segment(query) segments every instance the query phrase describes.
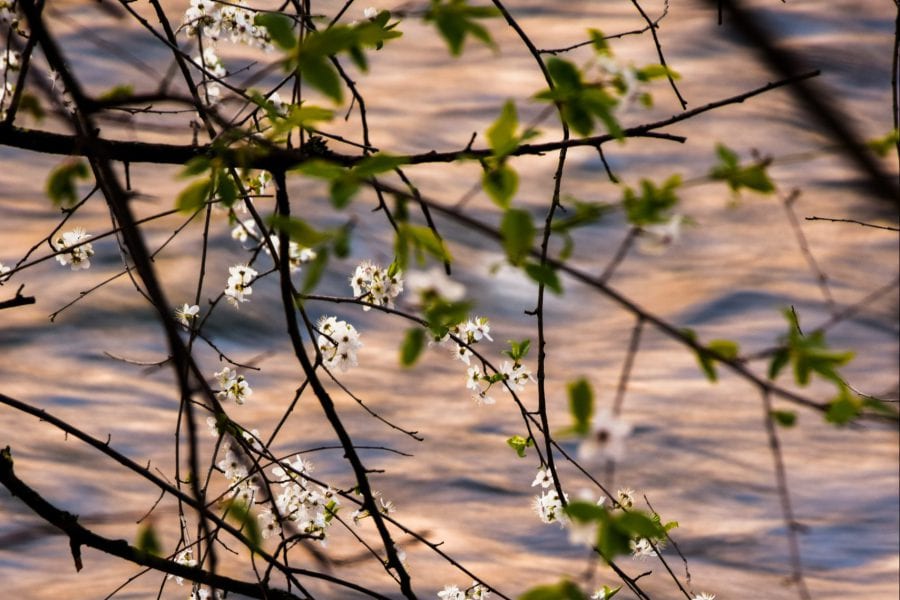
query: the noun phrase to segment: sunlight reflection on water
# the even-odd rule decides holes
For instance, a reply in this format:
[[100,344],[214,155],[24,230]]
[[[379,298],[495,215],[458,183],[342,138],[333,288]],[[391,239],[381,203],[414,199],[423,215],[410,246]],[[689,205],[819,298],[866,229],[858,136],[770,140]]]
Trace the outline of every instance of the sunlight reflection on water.
[[[501,394],[495,407],[476,407],[466,395],[464,368],[434,349],[411,371],[397,371],[397,349],[405,324],[351,307],[309,303],[310,315],[336,314],[358,324],[364,343],[359,366],[344,381],[378,413],[425,436],[424,444],[387,429],[338,393],[339,407],[358,443],[415,453],[414,460],[376,449],[362,452],[368,466],[386,471],[373,479],[408,525],[446,543],[442,548],[509,595],[583,571],[585,558],[567,543],[564,531],[541,525],[530,509],[534,460],[518,460],[503,441],[523,428],[513,405]],[[653,331],[646,331],[623,413],[637,428],[615,482],[644,492],[664,518],[680,521],[675,538],[689,558],[694,586],[733,599],[764,588],[767,599],[796,597],[781,581],[788,572],[786,545],[758,398],[755,389],[726,374],[716,387],[705,382],[690,354]],[[69,420],[137,461],[174,476],[170,445],[177,410],[171,372],[117,362],[103,353],[149,363],[165,358],[165,344],[151,313],[124,277],[68,309],[49,327],[46,316],[119,268],[117,246],[109,240],[96,243],[95,267],[71,274],[51,260],[13,279],[39,298],[36,306],[0,312],[3,391]],[[829,314],[776,200],[752,196],[733,204],[723,186],[700,185],[685,190],[684,209],[697,223],[667,255],[631,255],[612,280],[614,287],[665,318],[696,329],[700,338],[733,337],[749,354],[770,347],[785,327],[779,309],[794,304],[805,323],[820,323]],[[801,410],[799,427],[782,434],[796,514],[810,532],[801,539],[815,598],[888,598],[897,596],[897,432],[877,427],[837,430]],[[484,131],[506,97],[526,98],[542,84],[510,33],[496,29],[501,54],[474,46],[460,60],[450,60],[430,31],[410,23],[405,38],[373,59],[372,73],[360,80],[369,104],[373,140],[380,148],[398,153],[463,147],[473,131]],[[51,427],[0,408],[0,445],[11,445],[20,477],[102,533],[134,540],[137,520],[157,499],[150,487]],[[832,3],[825,12],[814,1],[774,7],[780,29],[797,49],[813,45],[836,71],[827,75],[867,135],[888,129],[886,80],[853,74],[889,71],[890,26],[877,2]],[[818,147],[818,138],[781,91],[672,129],[691,138],[685,146],[650,140],[605,147],[611,166],[628,182],[680,172],[687,178],[703,175],[713,159],[713,143],[724,141],[744,154],[754,147],[777,155]],[[564,383],[588,375],[603,405],[610,405],[633,319],[591,291],[565,280],[566,296],[547,300],[551,425],[567,426]],[[83,573],[75,575],[64,539],[44,530],[19,502],[0,492],[0,575],[11,598],[99,598],[111,591],[137,570],[88,550]],[[207,328],[222,352],[263,369],[248,374],[256,393],[237,418],[268,435],[302,379],[284,339],[275,281],[265,281],[238,312],[222,305]],[[762,84],[771,78],[748,58],[733,59],[707,11],[689,5],[673,7],[662,31],[669,60],[684,77],[681,88],[694,106]],[[531,335],[534,287],[509,268],[491,269],[503,259],[492,244],[450,223],[441,224],[468,287],[494,326],[496,359],[504,341]],[[819,222],[804,228],[841,305],[850,305],[897,274],[896,235]],[[1,258],[6,265],[48,232],[55,215],[43,197],[43,178],[56,159],[3,151],[5,169],[0,170],[0,222],[6,235]],[[881,393],[896,385],[897,305],[892,297],[832,331],[832,345],[858,351],[845,375],[869,392]],[[797,214],[879,218],[878,205],[845,189],[853,174],[836,158],[823,156],[807,163],[776,165],[772,172],[783,186],[804,185]],[[555,5],[520,1],[523,26],[544,46],[560,45],[590,26],[612,33],[634,27],[629,6],[582,2]],[[358,257],[390,262],[387,226],[370,218],[372,199],[363,193],[351,211],[358,218],[353,260],[336,261],[320,287],[323,294],[349,294],[346,278]],[[156,262],[173,305],[191,296],[198,265],[200,228],[194,224]],[[280,453],[332,444],[330,429],[306,395],[274,445]],[[618,197],[592,150],[572,151],[564,191],[585,199],[615,201]],[[598,273],[626,231],[617,215],[577,234],[576,265]],[[173,180],[176,170],[136,166],[131,170],[142,214],[169,207],[185,182]],[[450,204],[478,181],[478,166],[409,169],[424,192]],[[469,583],[420,546],[406,546],[416,586],[425,598],[448,582]],[[121,65],[72,36],[65,48],[98,90],[119,82]],[[520,202],[539,213],[551,189],[553,160],[522,160]],[[226,268],[243,257],[218,216],[204,298],[224,287]],[[148,50],[141,59],[164,67],[167,57],[118,23],[106,21],[96,31],[121,44]],[[313,455],[319,476],[348,487],[352,480],[339,451],[325,450]],[[326,201],[304,184],[291,184],[306,218],[331,223]],[[96,233],[108,227],[108,216],[98,197],[71,221]],[[334,570],[392,590],[378,566],[350,561]],[[613,48],[641,63],[654,60],[649,39],[626,38]],[[116,597],[143,598],[155,596],[160,577],[145,575]],[[168,547],[174,543],[174,505],[163,501],[155,516]],[[148,226],[148,237],[159,245],[180,222],[170,218]],[[654,116],[677,112],[666,87],[659,85]],[[342,558],[357,555],[353,540],[337,537],[329,549]],[[197,352],[210,375],[221,367],[215,352],[201,345]],[[83,22],[95,9],[70,5],[60,9]],[[484,198],[469,205],[474,215],[495,220]],[[584,485],[566,465],[561,475],[574,490]],[[245,563],[226,554],[224,568],[244,573]],[[655,563],[625,560],[628,570],[657,569]],[[647,581],[650,592],[670,591],[667,580]],[[164,597],[186,597],[186,589],[168,587]],[[523,121],[539,112],[520,101]],[[164,133],[140,131],[140,139],[159,139]],[[830,390],[817,386],[808,393],[822,399]],[[625,120],[646,120],[636,109]]]

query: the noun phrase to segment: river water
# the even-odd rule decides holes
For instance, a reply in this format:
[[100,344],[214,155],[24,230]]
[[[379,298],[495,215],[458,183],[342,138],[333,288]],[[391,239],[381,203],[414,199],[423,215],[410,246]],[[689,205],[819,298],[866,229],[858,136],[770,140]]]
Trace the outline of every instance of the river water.
[[[777,196],[732,196],[724,186],[703,180],[722,141],[747,158],[753,148],[776,159],[770,171],[782,195],[799,186],[796,215],[855,219],[897,227],[896,214],[860,191],[858,176],[842,158],[820,150],[828,142],[784,89],[670,127],[687,143],[645,139],[603,146],[610,166],[626,184],[680,173],[687,181],[678,210],[693,220],[678,242],[663,252],[635,251],[621,264],[610,284],[653,314],[696,331],[700,339],[734,338],[748,355],[767,349],[786,328],[780,310],[794,305],[805,329],[826,321],[830,311]],[[464,366],[434,348],[410,371],[397,368],[397,350],[406,324],[356,307],[309,303],[312,315],[335,314],[356,324],[365,342],[356,367],[343,380],[373,411],[426,439],[420,443],[381,424],[334,387],[338,407],[357,443],[414,453],[413,459],[378,449],[361,451],[377,489],[397,505],[397,517],[511,598],[534,585],[583,575],[591,562],[557,526],[541,524],[531,509],[536,458],[518,459],[503,440],[524,431],[516,408],[504,394],[494,406],[478,406],[467,396]],[[689,563],[690,589],[728,598],[793,598],[787,544],[759,395],[753,386],[727,373],[710,385],[690,352],[646,326],[621,414],[634,428],[614,481],[644,494],[664,519],[680,522],[673,536]],[[72,272],[50,259],[20,273],[1,290],[4,300],[23,282],[37,304],[0,312],[3,393],[44,408],[172,479],[176,397],[171,372],[114,359],[149,362],[165,359],[165,345],[152,313],[125,276],[102,287],[49,321],[47,316],[119,270],[120,257],[114,241],[97,240],[91,270]],[[898,593],[898,442],[896,428],[870,424],[841,428],[826,425],[819,414],[799,409],[797,427],[779,430],[800,536],[806,579],[814,598],[894,599]],[[538,117],[542,108],[527,99],[543,85],[530,57],[499,23],[490,24],[499,52],[471,43],[461,58],[451,59],[433,30],[412,19],[401,25],[404,36],[373,57],[370,73],[356,78],[367,101],[373,145],[395,154],[459,148],[490,125],[506,98],[516,99],[524,123]],[[887,2],[755,2],[783,44],[823,70],[822,82],[866,138],[890,130],[890,54],[893,16]],[[11,445],[19,477],[103,535],[135,540],[137,521],[157,500],[153,487],[48,425],[0,407],[0,445]],[[611,407],[634,318],[595,292],[564,277],[565,296],[548,298],[548,393],[552,428],[568,426],[565,384],[578,376],[591,380],[600,406]],[[134,567],[86,549],[84,571],[76,574],[65,541],[4,491],[0,495],[0,579],[9,598],[104,598],[138,571]],[[302,379],[283,335],[275,281],[261,281],[240,311],[221,305],[206,329],[223,353],[262,370],[248,373],[255,395],[231,413],[246,426],[271,433]],[[690,108],[746,91],[774,79],[701,2],[673,4],[659,33]],[[51,20],[76,71],[98,92],[124,81],[144,91],[147,73],[166,70],[168,54],[135,26],[89,3],[51,4]],[[497,362],[505,340],[534,337],[535,287],[507,266],[495,244],[447,220],[437,221],[479,314],[490,317],[495,343],[480,346]],[[852,305],[890,281],[898,272],[897,232],[823,221],[802,221],[803,231],[839,308]],[[1,261],[8,266],[49,233],[60,217],[43,195],[44,179],[59,158],[1,148],[0,180]],[[828,332],[831,346],[857,352],[842,374],[862,392],[897,399],[898,315],[895,289]],[[643,27],[630,2],[551,2],[509,1],[509,8],[541,49],[580,42],[589,26],[611,34]],[[350,295],[346,280],[359,260],[391,261],[389,227],[370,214],[375,198],[363,192],[346,214],[333,215],[318,186],[291,181],[297,211],[320,225],[356,218],[352,257],[332,262],[320,288],[323,293]],[[199,261],[201,225],[189,225],[154,262],[173,306],[192,298]],[[586,200],[616,202],[622,193],[608,179],[595,150],[571,150],[562,192]],[[272,448],[279,454],[331,445],[333,439],[313,397],[304,396]],[[174,169],[134,164],[130,173],[141,216],[167,210],[185,184]],[[418,593],[427,599],[447,584],[469,585],[470,580],[415,541],[399,535]],[[627,233],[620,212],[577,234],[574,265],[597,274]],[[478,164],[409,168],[423,194],[452,205],[478,182]],[[515,202],[541,216],[551,194],[554,156],[514,160],[522,180]],[[225,285],[227,267],[246,259],[223,215],[214,217],[204,299]],[[393,590],[379,565],[359,560],[360,549],[346,533],[337,532],[329,546],[334,574]],[[150,141],[183,140],[187,117],[137,116],[132,124],[104,124],[104,136]],[[620,563],[631,575],[654,571],[641,581],[656,598],[678,597],[657,560],[625,558]],[[621,118],[628,125],[668,116],[680,110],[669,88],[657,82],[653,109],[630,108]],[[345,488],[353,479],[338,450],[312,453],[317,475]],[[616,55],[640,65],[656,61],[655,48],[645,35],[614,41]],[[93,198],[69,222],[97,235],[110,219],[101,198]],[[167,550],[174,546],[175,505],[166,499],[152,513]],[[120,599],[154,597],[162,578],[144,574],[117,594]],[[144,229],[149,246],[156,249],[183,221],[177,216],[154,221]],[[465,208],[472,216],[498,222],[490,202],[477,194]],[[570,465],[561,466],[561,478],[573,493],[587,484]],[[249,56],[222,43],[220,54],[235,72]],[[196,354],[210,375],[221,368],[215,352],[200,346]],[[246,556],[232,557],[223,549],[224,568],[246,574]],[[109,48],[126,48],[147,67],[138,72]],[[814,385],[802,392],[818,401],[830,398],[830,386]],[[663,552],[682,581],[686,579],[681,559],[669,548]],[[349,598],[343,591],[312,585],[321,598]],[[592,582],[616,584],[613,573],[597,567]],[[168,583],[163,598],[184,598],[189,590]],[[355,116],[336,129],[358,138]],[[543,139],[555,140],[559,133],[545,120]],[[536,391],[531,385],[522,398],[535,407]],[[647,13],[658,16],[662,3],[646,2]],[[328,15],[341,3],[322,2]],[[764,374],[763,360],[750,366]]]

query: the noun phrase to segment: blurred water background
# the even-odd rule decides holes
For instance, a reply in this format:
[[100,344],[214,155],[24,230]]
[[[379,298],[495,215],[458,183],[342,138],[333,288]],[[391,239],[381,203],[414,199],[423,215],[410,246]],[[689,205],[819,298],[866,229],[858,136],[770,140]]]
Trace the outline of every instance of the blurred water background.
[[[360,365],[342,380],[377,413],[425,437],[421,444],[382,425],[336,389],[339,409],[357,443],[403,450],[415,458],[374,450],[361,451],[377,489],[398,506],[397,516],[507,595],[584,572],[590,561],[556,526],[541,525],[531,508],[536,458],[518,459],[503,440],[524,432],[515,406],[501,394],[495,407],[475,406],[465,388],[465,368],[442,350],[431,350],[413,370],[399,370],[396,354],[406,323],[356,307],[310,303],[311,314],[336,314],[355,323],[363,338]],[[622,414],[635,428],[614,483],[644,493],[664,519],[681,523],[674,536],[688,560],[692,588],[721,598],[791,598],[787,544],[757,389],[724,371],[718,384],[707,383],[690,352],[646,327]],[[154,315],[125,276],[95,291],[50,322],[47,316],[120,269],[120,253],[110,237],[96,242],[92,269],[73,273],[51,259],[21,273],[2,289],[4,299],[22,282],[37,304],[0,312],[0,377],[4,392],[70,421],[137,461],[172,478],[177,395],[170,370],[138,367],[109,357],[158,362],[167,355]],[[665,254],[632,252],[611,280],[613,287],[675,325],[694,328],[701,339],[734,338],[748,354],[770,347],[786,328],[780,309],[793,305],[807,328],[827,320],[829,311],[776,196],[733,198],[724,185],[700,182],[683,190],[680,210],[695,222]],[[813,597],[885,600],[898,595],[898,449],[896,428],[871,424],[835,429],[814,412],[800,410],[797,427],[780,432],[797,519],[806,527],[800,545]],[[516,99],[524,123],[542,112],[528,97],[544,86],[531,58],[499,20],[489,25],[500,51],[470,43],[461,59],[451,59],[434,30],[411,18],[401,25],[404,36],[372,56],[371,72],[356,78],[367,101],[373,144],[393,154],[458,149],[491,124],[506,98]],[[626,184],[680,173],[686,179],[702,178],[714,161],[714,144],[722,141],[746,157],[753,148],[776,158],[770,171],[783,194],[798,186],[797,215],[851,218],[896,226],[896,213],[860,191],[860,177],[841,157],[820,150],[828,141],[783,89],[669,128],[689,141],[636,140],[604,146],[610,166]],[[784,46],[801,53],[865,137],[881,136],[891,128],[890,79],[893,14],[887,1],[754,2]],[[20,477],[102,534],[134,540],[139,519],[156,501],[157,490],[53,427],[0,407],[0,445],[11,445]],[[548,298],[548,385],[552,427],[568,426],[565,383],[583,375],[595,385],[600,406],[610,407],[634,318],[589,289],[564,278],[565,296]],[[65,541],[4,490],[0,494],[0,578],[8,598],[104,598],[138,569],[86,549],[84,571],[76,573]],[[275,426],[302,379],[285,340],[276,282],[263,280],[239,312],[221,305],[206,330],[225,354],[262,370],[247,373],[256,393],[233,416],[266,436]],[[691,108],[751,89],[773,79],[707,5],[694,1],[674,3],[662,23],[661,42]],[[49,5],[51,20],[76,71],[95,93],[125,82],[144,92],[148,73],[165,71],[169,54],[145,32],[88,2]],[[533,336],[535,287],[506,266],[496,244],[445,220],[438,220],[478,312],[491,319],[494,344],[482,347],[497,360],[507,340]],[[812,220],[801,224],[839,307],[851,305],[897,276],[897,233]],[[46,173],[61,159],[3,147],[0,174],[0,261],[10,265],[51,230],[60,217],[43,194]],[[856,359],[841,372],[861,391],[896,399],[898,348],[897,297],[893,292],[829,332],[832,346],[856,351]],[[581,42],[589,26],[611,34],[644,26],[629,2],[516,0],[508,6],[541,49]],[[346,214],[334,215],[319,185],[290,182],[296,212],[322,226],[356,216],[352,258],[333,261],[320,291],[349,296],[347,278],[360,258],[391,262],[390,227],[371,212],[376,199],[364,192]],[[173,307],[192,298],[199,261],[201,224],[191,224],[155,260]],[[621,192],[608,179],[595,150],[571,150],[562,191],[584,200],[616,202]],[[170,208],[184,184],[173,167],[131,165],[137,212],[147,216]],[[333,439],[314,399],[305,395],[274,446],[281,453],[330,445]],[[471,164],[409,168],[424,194],[452,204],[478,183],[479,166]],[[574,264],[598,274],[627,232],[620,213],[577,234]],[[416,588],[427,599],[449,582],[468,586],[469,580],[423,547],[401,536]],[[223,215],[213,222],[204,298],[224,288],[228,266],[247,259]],[[152,141],[188,141],[187,114],[104,124],[104,136]],[[553,156],[515,159],[522,181],[516,202],[541,215],[552,190]],[[362,561],[350,535],[337,532],[331,546],[334,573],[392,590],[380,566]],[[659,82],[653,109],[631,108],[621,120],[633,125],[679,112],[670,88]],[[642,582],[662,599],[675,596],[656,559],[621,561],[630,574],[653,570]],[[346,487],[353,479],[338,450],[312,454],[319,476]],[[650,37],[634,36],[612,42],[617,55],[638,65],[657,61]],[[109,213],[100,197],[91,199],[69,222],[96,234],[109,228]],[[162,582],[159,574],[139,576],[115,597],[154,598]],[[177,216],[153,221],[143,229],[151,249],[160,245],[183,220]],[[153,512],[166,544],[174,544],[175,506],[167,498]],[[230,72],[263,57],[219,45]],[[478,195],[466,207],[473,216],[497,222],[489,201]],[[221,368],[215,352],[198,346],[198,355],[209,375]],[[573,491],[587,486],[570,466],[561,466],[563,481]],[[220,554],[236,574],[246,571],[246,558]],[[825,401],[830,387],[814,385],[803,393]],[[169,583],[162,597],[183,598],[190,592]],[[356,116],[336,128],[358,138]],[[680,560],[669,548],[664,552],[680,577],[685,574]],[[598,567],[595,582],[615,584],[614,574]],[[559,135],[551,121],[544,122],[545,140]],[[660,15],[663,3],[647,1],[647,13]],[[342,2],[321,2],[322,11],[330,15]],[[351,597],[322,587],[321,598]],[[177,22],[183,5],[167,1]],[[125,51],[147,67],[137,73]],[[362,18],[362,6],[352,6],[350,18]],[[578,61],[588,60],[587,50],[571,54]],[[534,386],[523,395],[534,406]],[[778,159],[807,152],[805,160]]]

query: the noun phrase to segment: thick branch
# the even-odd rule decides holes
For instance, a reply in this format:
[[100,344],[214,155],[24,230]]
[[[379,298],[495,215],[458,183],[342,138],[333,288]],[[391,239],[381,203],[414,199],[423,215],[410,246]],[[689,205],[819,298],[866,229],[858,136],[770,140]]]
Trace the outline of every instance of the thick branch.
[[55,507],[16,476],[14,472],[10,447],[6,446],[0,453],[0,482],[14,495],[45,521],[60,530],[69,537],[72,552],[76,570],[80,571],[83,567],[80,550],[83,545],[152,569],[200,583],[212,586],[218,589],[241,594],[252,598],[267,599],[296,599],[300,597],[283,590],[270,588],[259,583],[250,583],[211,573],[199,568],[193,568],[150,554],[130,545],[124,540],[115,540],[98,535],[79,524],[77,516]]

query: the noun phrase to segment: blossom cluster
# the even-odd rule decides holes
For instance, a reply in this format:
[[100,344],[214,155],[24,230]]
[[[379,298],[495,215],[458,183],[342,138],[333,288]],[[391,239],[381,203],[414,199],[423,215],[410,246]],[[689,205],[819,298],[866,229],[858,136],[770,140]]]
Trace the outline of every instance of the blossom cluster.
[[[402,270],[396,269],[393,265],[389,268],[385,269],[369,261],[364,261],[357,266],[353,275],[349,280],[355,297],[371,305],[382,306],[389,308],[393,307],[393,301],[403,290]],[[362,307],[364,311],[370,310],[371,306],[366,305]]]
[[237,404],[242,405],[252,395],[253,391],[246,380],[243,375],[239,375],[236,371],[226,366],[220,371],[214,374],[220,386],[220,390],[216,394],[219,399],[223,401],[233,401]]
[[[3,108],[4,102],[9,98],[11,98],[15,87],[14,82],[20,68],[19,59],[19,54],[11,50],[5,50],[0,53],[0,72],[3,78],[3,83],[0,87],[0,118],[5,118],[6,114]],[[0,16],[2,16],[2,11],[8,10],[2,7],[2,1],[0,1]],[[0,18],[1,23],[3,18]]]
[[[178,564],[189,568],[196,567],[198,563],[194,556],[193,549],[189,547],[184,549],[175,556],[174,561]],[[178,585],[183,585],[184,579],[179,576],[174,576],[175,580]],[[169,575],[166,579],[172,578],[174,575]]]
[[15,11],[14,2],[7,0],[0,0],[0,23],[8,23],[13,26],[18,21],[18,17]]
[[221,95],[221,87],[217,81],[227,76],[227,71],[217,54],[214,47],[208,46],[203,49],[202,55],[196,56],[192,59],[194,63],[205,71],[205,75],[209,75],[210,79],[205,76],[203,83],[206,95],[207,101],[212,105],[217,103]]
[[[540,494],[534,498],[532,506],[535,511],[542,522],[546,524],[557,522],[564,524],[563,502],[555,488],[555,481],[549,468],[539,470],[532,486],[540,485],[542,489]],[[563,499],[568,500],[568,496],[566,494]]]
[[[373,492],[373,497],[376,503],[376,506],[381,514],[388,515],[396,511],[396,506],[392,501],[383,497],[380,491]],[[351,517],[355,525],[359,525],[360,520],[371,516],[367,508],[360,508],[351,513]],[[404,560],[402,557],[400,561]]]
[[7,275],[11,270],[11,268],[0,263],[0,284],[1,284],[8,280],[12,275]]
[[345,321],[329,316],[324,316],[317,322],[317,329],[320,334],[317,341],[317,346],[326,367],[331,368],[338,368],[345,373],[349,367],[354,367],[358,365],[357,352],[362,345],[359,334],[353,326]]
[[[305,247],[293,241],[289,241],[288,257],[289,267],[292,273],[300,269],[302,265],[311,262],[317,257],[317,253],[313,249]],[[270,239],[277,253],[280,248],[279,235],[273,234]],[[268,246],[264,246],[266,253],[269,253]]]
[[[292,523],[300,533],[317,538],[324,544],[326,539],[326,531],[339,507],[340,501],[336,492],[331,488],[312,484],[304,477],[312,471],[311,464],[297,456],[293,462],[286,462],[273,467],[272,472],[282,489],[274,501],[282,521]],[[279,518],[269,508],[258,515],[263,537],[267,538],[280,532]]]
[[94,255],[94,251],[91,243],[89,243],[83,241],[91,237],[83,228],[75,228],[74,230],[66,232],[56,239],[52,245],[57,252],[56,257],[57,261],[62,265],[69,265],[72,270],[87,269],[91,267],[90,257]]
[[246,265],[239,264],[229,268],[229,276],[224,293],[227,299],[233,306],[238,307],[240,303],[248,301],[246,297],[251,295],[253,290],[250,286],[254,279],[258,275],[257,271]]
[[492,595],[491,591],[483,585],[476,582],[474,582],[469,588],[461,590],[457,585],[447,585],[437,595],[440,600],[486,600]]
[[271,51],[273,47],[267,30],[254,24],[255,11],[246,5],[243,1],[235,3],[218,3],[211,0],[191,0],[190,6],[185,12],[182,26],[191,37],[200,34],[209,39],[215,41],[226,37],[231,42],[260,48],[266,51]]
[[222,471],[229,484],[228,494],[230,498],[240,502],[247,507],[251,506],[259,489],[258,482],[256,476],[251,476],[246,466],[242,463],[237,454],[231,448],[227,441],[223,442],[224,458],[217,463],[218,470]]

